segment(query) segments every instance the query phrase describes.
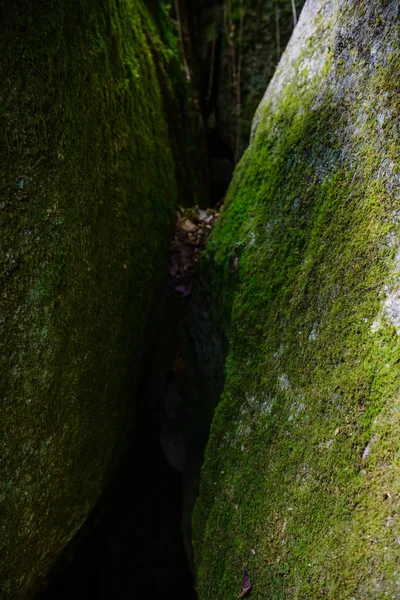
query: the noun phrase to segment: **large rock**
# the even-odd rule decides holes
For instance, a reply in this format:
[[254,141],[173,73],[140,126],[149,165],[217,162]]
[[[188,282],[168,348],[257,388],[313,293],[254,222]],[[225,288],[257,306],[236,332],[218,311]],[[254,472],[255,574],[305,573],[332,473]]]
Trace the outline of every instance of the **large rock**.
[[[187,179],[193,184],[188,168],[175,162],[176,147],[190,158],[184,147],[189,131],[181,110],[189,104],[174,31],[162,30],[162,38],[143,3],[110,1],[73,3],[69,1],[27,2],[20,0],[1,8],[0,42],[2,70],[0,101],[2,154],[0,167],[1,205],[1,269],[0,318],[2,426],[0,484],[1,520],[0,549],[0,597],[16,599],[31,597],[57,555],[82,524],[101,493],[109,471],[131,426],[133,400],[131,393],[145,340],[145,330],[165,269],[176,198],[188,201]],[[158,23],[168,28],[163,3],[151,3]]]
[[399,173],[399,1],[308,0],[298,25],[256,115],[252,143],[236,171],[227,202],[201,263],[202,280],[212,290],[209,310],[223,338],[229,342],[225,387],[214,417],[194,517],[194,547],[199,597],[207,600],[231,598],[240,592],[244,564],[253,582],[252,598],[379,598],[400,596],[399,561],[400,550],[399,495],[400,374],[399,361],[400,320]]

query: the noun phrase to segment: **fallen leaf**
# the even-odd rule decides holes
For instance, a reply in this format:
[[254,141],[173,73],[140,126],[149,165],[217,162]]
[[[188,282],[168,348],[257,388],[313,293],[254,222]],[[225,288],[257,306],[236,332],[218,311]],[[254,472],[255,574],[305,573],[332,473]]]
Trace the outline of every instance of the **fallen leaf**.
[[246,571],[244,571],[242,584],[242,588],[241,592],[238,596],[239,599],[244,597],[250,590],[252,586],[250,579]]
[[181,228],[185,231],[191,232],[196,230],[196,226],[193,222],[188,219],[184,219],[181,223]]
[[176,215],[176,225],[174,238],[170,246],[169,261],[169,272],[168,289],[177,291],[185,297],[191,294],[192,282],[201,250],[205,248],[208,236],[216,220],[217,216],[215,212],[210,209],[206,211],[200,210],[197,206],[189,209],[178,208]]

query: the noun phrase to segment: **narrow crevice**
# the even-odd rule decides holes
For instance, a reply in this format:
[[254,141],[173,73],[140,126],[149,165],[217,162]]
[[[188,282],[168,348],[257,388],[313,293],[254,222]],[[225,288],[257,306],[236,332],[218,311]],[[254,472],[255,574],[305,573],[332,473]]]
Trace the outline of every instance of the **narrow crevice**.
[[[213,348],[220,374],[213,373],[213,390],[197,363],[199,359],[192,334],[193,323],[201,335],[209,336],[208,315],[203,315],[191,297],[193,279],[199,254],[215,221],[232,177],[234,162],[233,150],[225,143],[220,132],[218,98],[222,41],[220,36],[216,40],[212,58],[208,56],[199,64],[198,91],[205,144],[199,170],[208,171],[209,191],[209,205],[217,210],[189,209],[177,219],[177,231],[186,234],[177,241],[177,234],[171,247],[169,275],[159,299],[159,304],[146,338],[152,340],[145,356],[141,361],[141,371],[135,395],[135,423],[125,451],[97,505],[84,525],[67,547],[49,576],[38,600],[82,600],[93,596],[100,600],[135,597],[145,593],[153,599],[173,597],[177,600],[193,600],[197,597],[192,570],[191,526],[190,517],[198,491],[201,466],[214,406],[221,387],[219,377],[223,372],[223,362],[219,348]],[[195,230],[181,228],[184,221],[195,226]]]
[[183,297],[171,289],[164,289],[164,315],[152,328],[157,334],[145,360],[141,376],[134,429],[127,449],[99,502],[80,532],[67,548],[63,556],[49,577],[47,587],[40,596],[40,600],[82,600],[92,596],[98,599],[137,597],[143,593],[155,599],[169,597],[185,600],[195,599],[194,583],[184,545],[182,530],[182,475],[178,463],[173,469],[162,447],[162,440],[165,435],[168,398],[176,387],[179,374],[177,329],[182,318],[184,306]]
[[207,83],[203,90],[203,94],[205,98],[204,107],[204,118],[206,125],[206,136],[208,156],[208,164],[210,188],[210,202],[211,206],[216,206],[224,198],[232,178],[234,166],[234,156],[233,151],[223,139],[221,132],[218,101],[219,97],[219,84],[221,64],[222,40],[222,34],[220,34],[210,46],[210,56],[207,55],[205,63],[207,67],[206,73],[207,75],[206,79]]
[[[177,211],[176,228],[169,255],[169,273],[160,295],[157,309],[147,331],[147,351],[141,362],[141,370],[135,396],[135,422],[126,450],[100,500],[87,521],[68,546],[47,580],[47,586],[40,596],[40,600],[83,600],[93,596],[100,600],[124,598],[131,595],[149,593],[154,600],[170,595],[177,600],[196,600],[191,541],[191,516],[198,493],[200,471],[212,416],[223,378],[223,355],[210,329],[210,318],[198,296],[202,289],[197,286],[193,297],[192,289],[198,258],[219,213],[212,209],[202,210],[195,208]],[[212,385],[199,364],[208,364],[199,353],[193,334],[195,328],[197,339],[207,339],[212,363],[208,369]]]

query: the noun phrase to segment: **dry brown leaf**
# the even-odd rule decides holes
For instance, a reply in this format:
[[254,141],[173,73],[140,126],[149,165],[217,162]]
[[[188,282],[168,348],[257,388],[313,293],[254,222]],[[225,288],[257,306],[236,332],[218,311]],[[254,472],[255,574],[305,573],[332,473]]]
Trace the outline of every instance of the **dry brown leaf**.
[[181,223],[181,228],[185,231],[191,232],[196,230],[196,226],[193,222],[188,219],[184,219]]

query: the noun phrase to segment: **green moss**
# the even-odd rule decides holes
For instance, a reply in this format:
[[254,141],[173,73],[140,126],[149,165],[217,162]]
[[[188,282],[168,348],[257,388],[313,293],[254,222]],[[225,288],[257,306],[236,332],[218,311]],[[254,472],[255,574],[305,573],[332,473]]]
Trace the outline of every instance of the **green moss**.
[[130,424],[133,410],[131,392],[145,339],[145,330],[166,266],[167,251],[177,197],[190,195],[191,173],[176,165],[175,148],[190,136],[183,125],[174,125],[183,98],[189,98],[172,27],[163,13],[161,38],[143,2],[99,1],[33,3],[21,1],[9,6],[3,16],[0,39],[2,71],[0,106],[2,155],[0,174],[2,287],[0,294],[2,435],[0,494],[2,518],[0,584],[3,598],[26,598],[33,592],[61,549],[75,533],[98,498]]
[[[363,3],[350,22],[344,1],[334,21],[316,18],[313,35],[300,40],[303,48],[296,59],[287,58],[278,70],[276,83],[259,112],[259,124],[251,147],[246,153],[235,174],[226,205],[201,262],[202,277],[207,277],[213,291],[213,317],[229,345],[225,388],[214,418],[194,518],[194,546],[199,596],[207,600],[229,598],[240,591],[243,564],[247,562],[255,598],[378,598],[398,595],[399,423],[399,340],[396,322],[385,303],[398,289],[398,267],[394,263],[398,247],[398,130],[392,125],[398,118],[397,96],[400,61],[390,54],[390,44],[398,37],[398,27],[392,17],[385,20],[386,28],[378,31],[371,25],[384,8]],[[346,42],[335,46],[339,29]],[[380,47],[380,54],[371,61],[372,48]],[[319,65],[319,56],[326,52],[325,65]]]

